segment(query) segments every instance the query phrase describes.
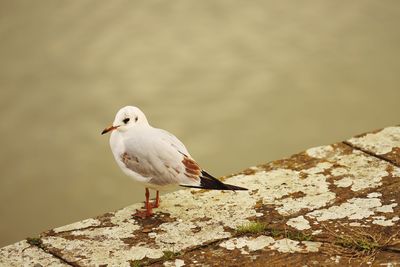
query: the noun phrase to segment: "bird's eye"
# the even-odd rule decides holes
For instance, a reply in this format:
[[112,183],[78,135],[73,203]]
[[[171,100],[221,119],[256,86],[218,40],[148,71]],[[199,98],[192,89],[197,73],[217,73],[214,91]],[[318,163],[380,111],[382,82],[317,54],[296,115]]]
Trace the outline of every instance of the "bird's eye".
[[127,118],[123,119],[123,121],[126,125],[130,120],[130,118]]

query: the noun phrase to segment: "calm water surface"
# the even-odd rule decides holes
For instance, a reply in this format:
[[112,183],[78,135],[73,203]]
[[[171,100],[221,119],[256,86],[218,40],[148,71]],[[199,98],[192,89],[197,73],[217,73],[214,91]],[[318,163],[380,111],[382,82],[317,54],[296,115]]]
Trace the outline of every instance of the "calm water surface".
[[0,247],[53,227],[62,225],[120,208],[143,199],[143,189],[124,176],[115,163],[108,145],[108,136],[100,136],[101,130],[112,122],[116,111],[124,105],[136,105],[143,109],[152,125],[169,130],[181,139],[201,165],[216,176],[233,173],[253,165],[284,157],[312,146],[331,143],[365,131],[399,123],[400,70],[400,1],[359,1],[347,2],[314,0],[305,2],[283,1],[278,2],[182,1],[171,2],[155,1],[91,1],[1,1],[0,6],[0,145]]

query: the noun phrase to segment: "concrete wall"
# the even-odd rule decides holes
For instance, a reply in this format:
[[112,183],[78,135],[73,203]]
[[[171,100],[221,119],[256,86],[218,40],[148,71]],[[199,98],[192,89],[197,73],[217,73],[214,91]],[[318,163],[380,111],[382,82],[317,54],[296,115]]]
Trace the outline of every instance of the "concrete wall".
[[0,249],[0,265],[15,266],[39,264],[45,266],[177,266],[264,266],[268,264],[297,266],[310,265],[381,265],[400,264],[400,206],[400,127],[389,127],[384,129],[352,138],[344,142],[312,148],[288,158],[249,168],[240,173],[221,178],[229,183],[250,188],[244,192],[227,192],[184,189],[163,196],[160,208],[156,209],[155,217],[140,219],[131,216],[135,211],[143,205],[138,203],[120,210],[47,231],[37,238],[31,238]]

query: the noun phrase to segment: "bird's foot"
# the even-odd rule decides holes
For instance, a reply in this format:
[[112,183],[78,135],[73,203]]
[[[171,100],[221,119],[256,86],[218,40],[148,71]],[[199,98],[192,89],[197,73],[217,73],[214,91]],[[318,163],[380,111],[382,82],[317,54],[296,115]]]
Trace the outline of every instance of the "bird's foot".
[[153,202],[150,203],[150,204],[152,208],[158,208],[160,206],[159,202],[155,201]]
[[149,211],[148,209],[140,210],[137,209],[135,213],[131,215],[134,217],[137,217],[143,219],[150,217],[152,217],[153,213],[151,209]]
[[155,202],[150,203],[151,207],[154,208],[158,208],[160,205],[160,198],[158,189],[156,193],[156,197],[154,201]]
[[153,214],[152,209],[155,208],[159,207],[160,200],[159,195],[159,191],[157,191],[157,193],[156,198],[154,202],[150,202],[149,199],[150,195],[149,190],[147,187],[145,195],[146,199],[144,203],[144,209],[140,210],[136,210],[136,213],[133,214],[133,217],[138,217],[144,219],[152,216]]

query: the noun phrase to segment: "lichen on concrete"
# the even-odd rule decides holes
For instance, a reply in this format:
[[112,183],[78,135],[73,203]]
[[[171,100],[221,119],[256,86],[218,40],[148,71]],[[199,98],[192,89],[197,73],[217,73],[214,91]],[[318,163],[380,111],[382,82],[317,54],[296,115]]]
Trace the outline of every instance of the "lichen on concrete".
[[305,251],[306,250],[308,252],[318,252],[322,244],[321,242],[307,241],[302,241],[301,243],[305,245],[306,247]]
[[368,194],[367,197],[368,198],[377,198],[382,196],[382,194],[378,192],[372,192]]
[[395,211],[392,209],[398,205],[397,203],[391,203],[393,204],[383,205],[381,207],[377,207],[376,210],[376,211],[384,213],[392,213]]
[[185,262],[183,260],[179,259],[175,259],[175,261],[167,261],[162,264],[166,267],[180,267],[185,266]]
[[339,180],[334,181],[334,184],[338,187],[350,187],[353,183],[353,179],[352,179],[349,177],[345,177]]
[[129,266],[129,260],[140,260],[146,257],[149,258],[159,258],[163,256],[163,252],[158,249],[153,249],[139,244],[136,246],[129,246],[121,241],[118,242],[116,239],[92,240],[81,240],[77,239],[72,242],[69,240],[59,237],[47,237],[45,240],[45,244],[50,244],[53,248],[65,251],[64,257],[71,261],[75,261],[74,255],[90,255],[90,257],[81,257],[80,262],[81,265],[95,265],[108,264],[112,266]]
[[[162,231],[160,234],[156,235],[155,240],[156,244],[162,249],[165,250],[180,251],[190,247],[194,244],[202,244],[212,240],[225,238],[231,236],[230,232],[225,231],[221,225],[207,224],[207,222],[201,222],[196,224],[196,225],[190,222],[185,222],[175,222],[162,224],[158,229]],[[198,227],[200,231],[194,233],[193,229]]]
[[275,242],[274,238],[267,236],[261,235],[255,238],[253,237],[245,237],[233,238],[225,241],[220,244],[220,247],[223,247],[229,250],[237,249],[241,249],[241,253],[244,254],[248,254],[248,252],[254,251],[262,249]]
[[135,224],[135,222],[128,222],[122,224],[121,223],[119,227],[110,227],[94,228],[79,230],[69,233],[73,236],[85,236],[86,238],[95,239],[113,239],[116,237],[120,238],[118,239],[125,238],[131,238],[135,235],[133,234],[135,231],[141,229],[139,225]]
[[[335,198],[335,193],[329,190],[329,184],[326,179],[326,176],[316,172],[314,167],[311,172],[304,171],[303,173],[307,175],[306,179],[301,177],[302,172],[288,169],[278,169],[267,172],[262,172],[255,174],[259,176],[263,176],[265,187],[259,187],[259,194],[262,199],[264,204],[273,204],[277,206],[276,209],[281,215],[288,215],[299,211],[304,208],[311,209],[319,208],[324,206]],[[284,197],[296,192],[302,192],[306,195],[298,198]],[[329,168],[327,166],[321,167],[321,171],[325,168]]]
[[[383,178],[389,176],[388,169],[392,169],[391,174],[394,177],[399,177],[399,168],[392,166],[388,163],[368,155],[360,151],[355,150],[351,153],[345,154],[331,152],[327,160],[335,163],[335,167],[329,169],[331,175],[335,178],[333,183],[338,187],[351,187],[351,191],[358,191],[379,186],[380,186]],[[320,146],[319,150],[323,150]],[[312,153],[310,155],[317,156]]]
[[334,152],[334,150],[332,146],[328,145],[326,146],[320,146],[311,148],[306,150],[306,153],[310,156],[316,158],[325,158],[333,152]]
[[61,232],[70,231],[78,229],[86,228],[89,227],[98,226],[102,223],[99,220],[90,218],[90,219],[83,220],[79,222],[74,223],[64,226],[53,229],[54,232],[57,233]]
[[291,253],[298,252],[317,252],[321,244],[320,242],[302,241],[302,242],[285,238],[276,240],[269,236],[261,235],[257,237],[245,237],[233,238],[223,242],[218,246],[225,248],[228,250],[240,249],[241,254],[248,254],[255,251],[264,249],[267,247],[270,249],[279,251],[280,252],[287,252]]
[[[379,198],[371,197],[365,198],[353,198],[339,205],[335,205],[325,209],[316,210],[307,214],[308,217],[314,218],[319,221],[335,220],[340,219],[346,218],[350,220],[358,220],[367,218],[375,214],[382,206],[381,200]],[[385,212],[387,209],[382,210],[379,212]]]
[[376,133],[369,133],[364,136],[360,137],[355,137],[348,140],[348,142],[356,146],[372,152],[378,155],[383,155],[389,153],[396,147],[400,147],[400,127],[388,127]]
[[286,238],[282,239],[280,239],[275,242],[270,248],[278,251],[284,253],[292,253],[299,252],[303,253],[308,252],[317,252],[322,243],[318,242],[306,241],[299,241],[293,240]]
[[388,219],[384,216],[374,216],[373,219],[375,219],[371,223],[383,226],[392,226],[396,223],[395,222],[399,221],[400,218],[397,216],[394,217],[390,219]]
[[[171,217],[179,219],[161,224],[158,228],[161,232],[155,236],[155,243],[162,249],[177,251],[196,245],[199,245],[212,240],[229,237],[231,233],[224,230],[224,226],[234,229],[239,225],[249,222],[247,218],[256,215],[256,211],[252,208],[255,204],[256,200],[249,196],[248,192],[226,192],[210,191],[199,194],[192,194],[187,190],[180,190],[167,195],[163,197],[163,201],[159,211],[170,214]],[[237,205],[241,205],[241,209],[236,209]],[[193,230],[198,228],[198,232]]]
[[311,227],[308,220],[303,217],[305,216],[302,215],[297,217],[289,219],[286,224],[293,227],[294,228],[298,230],[303,230],[310,229]]
[[57,258],[45,252],[41,249],[35,246],[30,245],[25,241],[21,241],[14,244],[4,247],[0,249],[0,266],[14,267],[27,266],[46,266],[65,267],[69,265],[61,261]]
[[382,162],[359,151],[355,151],[351,154],[347,155],[338,155],[334,158],[338,164],[343,166],[332,170],[332,174],[335,176],[345,176],[340,180],[334,183],[341,187],[347,187],[351,186],[351,190],[355,191],[359,191],[368,188],[372,188],[381,185],[382,178],[388,176],[389,174],[387,171],[388,163]]

